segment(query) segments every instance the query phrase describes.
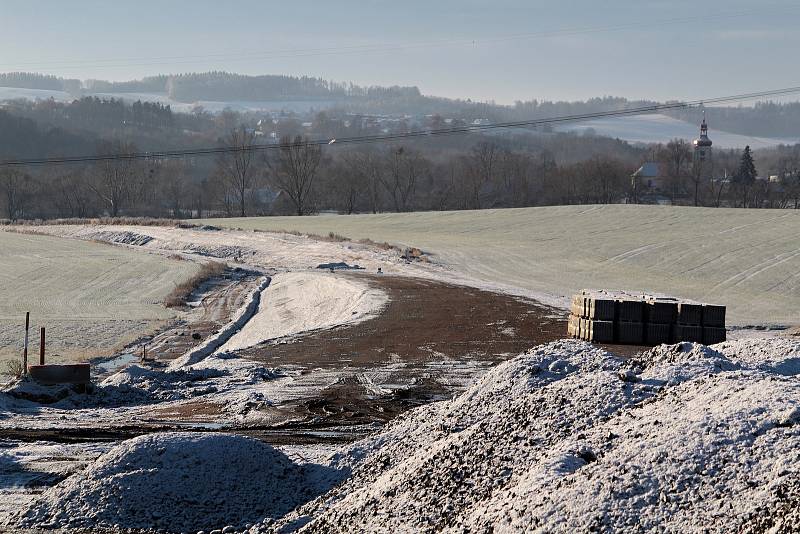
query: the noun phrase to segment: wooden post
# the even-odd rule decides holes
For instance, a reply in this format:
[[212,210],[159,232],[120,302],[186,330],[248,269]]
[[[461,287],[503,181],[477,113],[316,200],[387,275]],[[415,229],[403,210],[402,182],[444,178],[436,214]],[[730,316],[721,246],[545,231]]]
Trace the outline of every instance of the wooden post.
[[40,365],[45,365],[45,327],[41,327],[40,340]]
[[29,326],[30,312],[26,312],[25,329],[24,343],[23,364],[23,374],[27,374],[28,370],[28,355],[29,333]]

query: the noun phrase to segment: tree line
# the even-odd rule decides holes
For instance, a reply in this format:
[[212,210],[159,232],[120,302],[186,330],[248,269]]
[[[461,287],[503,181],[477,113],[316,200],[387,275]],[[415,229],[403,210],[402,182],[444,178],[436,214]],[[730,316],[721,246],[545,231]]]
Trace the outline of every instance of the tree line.
[[[639,193],[633,174],[639,162],[653,156],[665,167],[666,187],[673,204],[744,207],[797,207],[800,203],[800,146],[784,147],[764,156],[780,169],[776,180],[760,179],[752,151],[722,151],[716,160],[719,167],[713,176],[693,182],[692,165],[688,142],[677,140],[624,157],[601,150],[577,161],[558,160],[557,151],[532,145],[518,137],[471,136],[469,148],[433,146],[424,141],[378,146],[321,146],[300,135],[283,137],[270,151],[249,150],[257,141],[254,130],[239,126],[218,140],[218,145],[233,148],[210,160],[112,160],[79,167],[50,167],[30,170],[5,168],[0,171],[1,214],[8,219],[142,216],[179,218],[292,214],[305,216],[327,210],[346,214],[432,210],[449,210],[654,201]],[[97,146],[97,154],[132,154],[140,151],[133,143],[110,140]]]

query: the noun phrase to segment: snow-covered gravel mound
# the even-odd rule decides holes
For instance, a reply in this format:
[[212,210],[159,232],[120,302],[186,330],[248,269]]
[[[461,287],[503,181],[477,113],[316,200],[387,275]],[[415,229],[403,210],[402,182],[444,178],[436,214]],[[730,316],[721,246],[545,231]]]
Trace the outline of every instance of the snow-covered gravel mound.
[[83,473],[69,478],[43,494],[20,518],[17,526],[72,527],[119,526],[123,528],[152,528],[179,532],[218,529],[230,526],[243,531],[246,524],[279,517],[323,491],[338,479],[336,473],[297,465],[281,452],[255,439],[226,434],[165,433],[138,437],[124,442],[103,455]]
[[283,529],[319,532],[384,531],[527,531],[550,532],[629,531],[791,532],[797,525],[800,506],[800,379],[796,372],[800,343],[787,340],[743,340],[710,347],[690,344],[654,348],[635,361],[625,361],[581,341],[562,341],[539,347],[497,367],[458,398],[417,409],[395,420],[385,431],[344,449],[333,458],[332,466],[354,469],[351,479],[283,519]]

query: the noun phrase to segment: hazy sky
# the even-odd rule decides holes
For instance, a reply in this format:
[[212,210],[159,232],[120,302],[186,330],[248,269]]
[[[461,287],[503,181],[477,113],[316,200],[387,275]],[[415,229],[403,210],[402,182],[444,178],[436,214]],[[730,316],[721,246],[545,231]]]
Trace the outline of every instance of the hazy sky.
[[222,70],[251,74],[305,74],[361,84],[416,85],[426,94],[508,102],[520,99],[580,99],[602,95],[668,99],[692,99],[800,85],[800,3],[795,0],[759,2],[736,0],[575,1],[497,0],[350,0],[297,2],[194,0],[80,1],[0,0],[0,71],[36,71],[71,77],[123,80],[159,73]]

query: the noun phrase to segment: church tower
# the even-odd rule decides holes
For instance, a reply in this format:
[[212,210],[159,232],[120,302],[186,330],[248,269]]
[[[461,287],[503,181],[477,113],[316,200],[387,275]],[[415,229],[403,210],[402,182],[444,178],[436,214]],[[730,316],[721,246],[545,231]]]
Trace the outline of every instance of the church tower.
[[708,136],[708,129],[704,110],[703,117],[700,129],[700,136],[693,141],[694,152],[693,159],[694,171],[697,177],[703,180],[711,180],[713,171],[712,158],[712,142]]

